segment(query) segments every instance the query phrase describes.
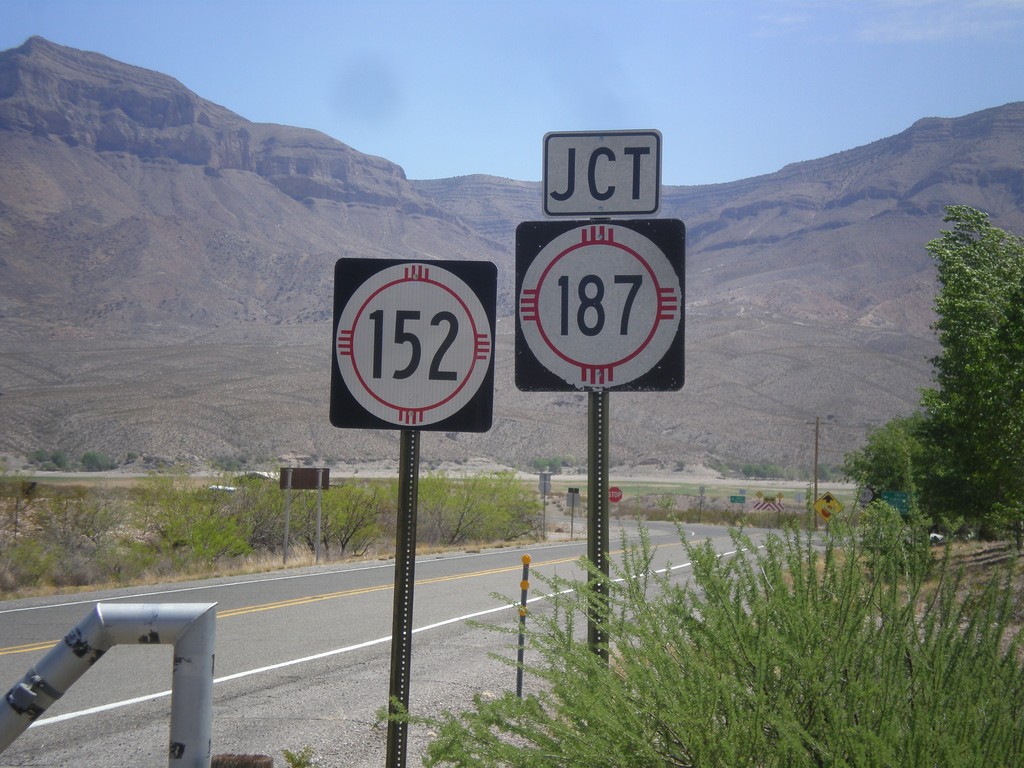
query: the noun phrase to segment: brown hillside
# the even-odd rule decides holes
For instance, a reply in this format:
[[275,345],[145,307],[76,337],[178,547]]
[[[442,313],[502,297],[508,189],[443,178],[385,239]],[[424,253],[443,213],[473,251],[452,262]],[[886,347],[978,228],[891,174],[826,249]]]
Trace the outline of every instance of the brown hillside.
[[[519,221],[541,218],[540,185],[485,176],[410,181],[400,167],[309,129],[251,123],[163,75],[35,38],[0,56],[0,453],[23,455],[34,449],[100,450],[120,459],[128,452],[198,462],[217,456],[246,456],[268,463],[308,456],[340,463],[395,457],[397,433],[336,430],[327,421],[333,265],[342,256],[491,260],[499,265],[499,329],[494,428],[483,435],[429,435],[422,452],[426,462],[482,457],[521,467],[535,457],[586,455],[585,396],[519,393],[512,383],[513,232]],[[661,216],[682,218],[687,226],[687,383],[680,393],[612,397],[612,453],[617,463],[655,468],[716,458],[810,466],[814,416],[823,418],[822,460],[835,462],[863,440],[865,429],[912,410],[930,374],[933,271],[923,245],[939,234],[945,204],[969,204],[988,211],[997,226],[1024,233],[1024,104],[1012,104],[959,118],[922,120],[897,136],[755,178],[721,185],[664,188]]]

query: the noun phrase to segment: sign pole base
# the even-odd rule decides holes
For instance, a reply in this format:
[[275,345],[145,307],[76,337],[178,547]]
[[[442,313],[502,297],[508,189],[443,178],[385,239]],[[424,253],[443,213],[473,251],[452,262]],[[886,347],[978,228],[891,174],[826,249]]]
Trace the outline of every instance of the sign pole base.
[[[402,430],[400,436],[400,452],[398,514],[395,562],[395,579],[389,700],[389,714],[408,713],[409,703],[409,688],[412,648],[413,606],[415,571],[417,505],[419,462],[419,432],[415,430]],[[406,768],[408,724],[391,719],[388,723],[386,768]]]

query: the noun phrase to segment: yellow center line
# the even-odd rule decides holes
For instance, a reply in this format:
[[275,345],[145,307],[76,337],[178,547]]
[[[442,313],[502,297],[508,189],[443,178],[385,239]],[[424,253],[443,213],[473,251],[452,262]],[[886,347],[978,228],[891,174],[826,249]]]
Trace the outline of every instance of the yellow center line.
[[309,604],[316,602],[344,597],[353,596],[392,589],[392,585],[378,585],[378,586],[347,590],[331,593],[294,598],[287,600],[270,603],[246,606],[217,612],[217,619],[227,618],[254,613]]
[[[255,613],[305,605],[328,600],[368,594],[375,592],[393,590],[393,583],[369,587],[357,588],[329,593],[294,598],[286,600],[229,609],[217,612],[217,620]],[[521,571],[522,565],[516,565],[465,573],[416,580],[415,585],[419,586],[517,571]],[[59,641],[52,640],[0,648],[0,656],[49,650]],[[580,556],[572,556],[533,564],[534,568],[578,561]]]
[[[278,602],[229,609],[217,613],[217,619],[282,608],[302,605],[344,597],[354,596],[393,589],[393,583],[359,588],[330,593],[300,597]],[[416,580],[415,586],[426,585],[450,581],[493,575],[521,570],[522,565],[517,565],[459,574]],[[533,567],[541,565],[552,565],[579,560],[578,555],[537,564]]]
[[31,652],[35,652],[44,650],[48,650],[54,646],[58,641],[44,641],[5,648],[0,648],[0,655],[6,655]]

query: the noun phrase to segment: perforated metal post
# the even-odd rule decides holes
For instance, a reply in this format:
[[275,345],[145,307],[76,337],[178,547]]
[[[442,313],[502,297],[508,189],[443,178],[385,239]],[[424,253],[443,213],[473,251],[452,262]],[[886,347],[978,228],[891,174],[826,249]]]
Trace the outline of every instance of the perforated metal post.
[[322,502],[323,480],[323,469],[319,467],[316,471],[317,483],[316,489],[317,493],[316,510],[316,529],[315,552],[315,563],[319,565],[321,554],[322,522]]
[[[413,623],[419,454],[419,432],[415,430],[402,430],[400,440],[399,494],[395,565],[395,579],[389,700],[389,713],[394,714],[401,708],[408,712]],[[407,723],[390,719],[388,723],[386,768],[405,768],[406,760],[408,728]]]
[[286,476],[285,517],[283,547],[283,565],[287,565],[290,531],[290,509],[292,482],[292,471],[290,467],[285,469]]
[[589,466],[588,487],[588,558],[603,576],[604,582],[591,575],[588,580],[594,596],[588,621],[588,642],[591,649],[607,662],[608,658],[607,636],[604,629],[607,619],[607,580],[609,573],[608,554],[609,550],[608,477],[609,412],[607,391],[589,392],[588,409],[588,462]]

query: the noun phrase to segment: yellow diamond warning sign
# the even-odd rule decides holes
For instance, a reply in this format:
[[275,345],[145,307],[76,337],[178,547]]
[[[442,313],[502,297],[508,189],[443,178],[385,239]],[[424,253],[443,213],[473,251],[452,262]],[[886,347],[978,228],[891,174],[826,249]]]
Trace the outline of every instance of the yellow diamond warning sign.
[[818,515],[825,521],[828,522],[833,514],[838,514],[843,511],[843,507],[840,501],[828,491],[817,499],[813,506]]

